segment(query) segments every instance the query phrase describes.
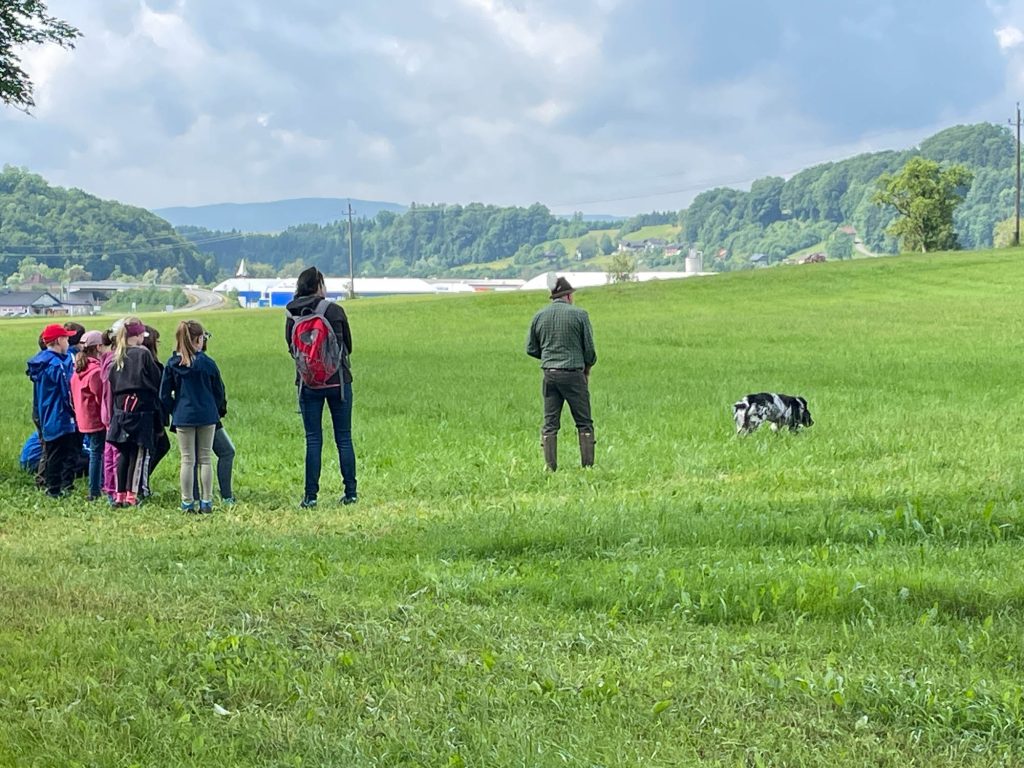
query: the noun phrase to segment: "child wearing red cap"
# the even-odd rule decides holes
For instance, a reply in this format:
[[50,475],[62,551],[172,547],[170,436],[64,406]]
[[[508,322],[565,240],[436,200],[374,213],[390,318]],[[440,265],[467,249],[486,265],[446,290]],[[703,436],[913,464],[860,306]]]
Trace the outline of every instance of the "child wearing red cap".
[[81,449],[71,399],[71,381],[73,360],[68,354],[69,343],[68,338],[73,333],[57,323],[44,327],[40,338],[47,347],[28,361],[27,374],[33,382],[33,418],[39,426],[41,437],[47,444],[47,460],[44,472],[46,492],[52,499],[68,493],[72,487],[77,463],[77,454]]

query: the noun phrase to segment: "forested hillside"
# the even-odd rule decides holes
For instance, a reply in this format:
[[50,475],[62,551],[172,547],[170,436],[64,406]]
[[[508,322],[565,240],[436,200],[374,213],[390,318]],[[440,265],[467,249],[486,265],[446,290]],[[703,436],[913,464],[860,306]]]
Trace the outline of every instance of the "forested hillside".
[[[541,204],[525,208],[499,208],[483,205],[414,207],[404,214],[382,213],[374,218],[357,221],[354,227],[355,264],[359,274],[422,275],[450,273],[468,265],[501,264],[492,274],[525,274],[547,266],[568,266],[574,258],[557,240],[584,236],[588,230],[605,230],[601,235],[577,241],[587,257],[597,251],[605,253],[644,225],[671,223],[679,225],[678,244],[703,250],[707,267],[724,270],[750,268],[753,255],[762,253],[766,262],[775,262],[807,248],[818,247],[837,258],[850,257],[856,238],[870,251],[895,253],[899,244],[885,233],[895,212],[870,202],[880,175],[897,171],[917,154],[944,164],[963,163],[974,173],[974,180],[954,219],[961,248],[991,247],[995,224],[1012,215],[1014,192],[1014,139],[1005,127],[983,124],[950,128],[907,150],[870,153],[809,168],[788,179],[769,177],[756,180],[749,191],[721,187],[701,193],[683,212],[643,214],[623,223],[557,220]],[[342,221],[331,225],[294,227],[277,235],[225,237],[224,233],[185,227],[180,231],[215,256],[223,269],[231,269],[242,257],[273,270],[295,271],[297,263],[318,263],[340,274],[348,271],[347,227]],[[678,264],[682,256],[664,260],[656,247],[640,257],[653,266]]]
[[105,279],[114,274],[141,275],[149,271],[175,270],[183,281],[209,280],[215,278],[217,270],[212,257],[199,251],[164,220],[144,209],[100,199],[81,190],[51,186],[41,177],[22,169],[5,166],[0,176],[0,279],[7,280],[24,266],[27,271],[35,265],[71,273],[80,278],[87,274],[95,279]]
[[[703,250],[707,268],[726,270],[750,268],[754,255],[760,263],[772,263],[802,251],[821,249],[834,258],[849,258],[857,247],[876,252],[895,252],[898,244],[885,233],[895,212],[871,202],[880,175],[899,171],[909,159],[919,155],[943,164],[962,163],[973,172],[973,181],[954,218],[961,248],[991,247],[996,225],[1013,214],[1015,143],[1007,127],[981,124],[948,128],[909,150],[870,153],[809,168],[786,180],[774,176],[754,181],[749,191],[721,188],[704,191],[683,211],[642,214],[624,222],[589,221],[580,215],[567,219],[554,216],[543,204],[505,208],[479,203],[464,205],[413,205],[404,213],[381,211],[371,218],[357,218],[353,226],[354,262],[358,275],[427,276],[451,274],[529,275],[543,269],[580,265],[601,268],[601,258],[642,228],[663,225],[663,232],[639,254],[641,267],[677,267],[690,246]],[[241,258],[265,275],[294,274],[305,264],[316,263],[330,273],[346,274],[349,263],[347,222],[304,224],[270,236],[182,227],[176,232],[166,222],[145,210],[98,199],[81,191],[50,187],[42,178],[20,169],[6,168],[0,178],[0,274],[4,279],[37,263],[104,278],[114,274],[141,275],[176,270],[182,280],[209,280],[234,271]]]
[[[449,205],[412,206],[404,215],[383,211],[372,218],[356,219],[353,224],[353,245],[358,274],[389,275],[429,275],[450,272],[466,265],[490,263],[509,258],[511,271],[553,263],[562,264],[574,256],[554,240],[583,237],[593,230],[618,229],[618,223],[584,221],[581,215],[568,220],[554,216],[544,205],[536,204],[529,207],[498,207],[476,203],[465,206]],[[277,235],[250,235],[221,233],[187,226],[178,230],[216,258],[219,266],[231,270],[242,258],[278,271],[296,271],[303,264],[315,263],[330,273],[348,273],[348,222],[330,224],[292,227]],[[605,251],[610,252],[614,246],[606,236]],[[595,249],[603,244],[595,237]],[[675,213],[662,216],[674,220]]]
[[727,264],[734,267],[747,262],[751,254],[761,252],[776,260],[833,236],[838,226],[852,226],[863,243],[874,252],[895,252],[898,244],[884,233],[895,213],[870,202],[879,175],[896,171],[917,154],[942,164],[963,163],[974,173],[974,180],[962,205],[956,210],[955,223],[960,244],[964,249],[992,246],[994,225],[1013,214],[1015,145],[1008,128],[989,124],[953,127],[933,136],[914,149],[863,154],[840,162],[822,164],[805,170],[785,181],[778,177],[755,180],[749,192],[720,187],[700,194],[680,216],[683,239],[709,252],[726,251]]

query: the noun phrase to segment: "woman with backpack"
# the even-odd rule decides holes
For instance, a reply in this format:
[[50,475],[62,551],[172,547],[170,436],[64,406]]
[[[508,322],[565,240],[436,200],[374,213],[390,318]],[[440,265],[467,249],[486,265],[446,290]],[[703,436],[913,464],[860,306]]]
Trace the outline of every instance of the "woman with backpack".
[[[170,415],[172,428],[177,434],[181,458],[179,478],[182,502],[181,507],[185,513],[212,513],[212,470],[211,455],[217,421],[226,413],[226,397],[224,385],[217,364],[202,351],[205,334],[203,326],[196,321],[188,320],[180,323],[176,332],[176,346],[164,369],[160,390],[160,401],[165,413]],[[199,500],[194,499],[193,474],[197,465],[199,469]]]
[[287,306],[288,315],[285,326],[285,338],[296,365],[299,407],[303,420],[306,446],[304,495],[300,507],[307,508],[316,507],[321,473],[323,438],[322,416],[325,403],[330,411],[344,489],[343,505],[357,502],[356,459],[351,432],[353,393],[349,355],[352,350],[351,332],[346,314],[342,307],[326,298],[326,286],[323,274],[315,267],[310,267],[299,274],[293,299]]

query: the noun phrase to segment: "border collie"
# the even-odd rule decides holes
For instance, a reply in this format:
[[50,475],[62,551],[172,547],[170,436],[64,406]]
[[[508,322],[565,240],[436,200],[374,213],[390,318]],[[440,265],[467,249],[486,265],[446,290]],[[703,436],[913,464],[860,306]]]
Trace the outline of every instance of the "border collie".
[[814,424],[806,401],[803,397],[763,392],[745,396],[733,405],[733,416],[738,434],[751,434],[764,422],[770,422],[772,430],[776,432],[783,427],[795,432],[804,427],[810,427]]

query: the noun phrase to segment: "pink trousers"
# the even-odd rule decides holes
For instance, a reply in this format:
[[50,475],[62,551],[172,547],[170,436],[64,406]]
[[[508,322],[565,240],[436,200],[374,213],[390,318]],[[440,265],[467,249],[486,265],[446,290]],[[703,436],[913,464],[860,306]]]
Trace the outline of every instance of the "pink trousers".
[[116,468],[118,456],[118,449],[112,444],[107,442],[104,449],[103,466],[103,483],[102,488],[103,492],[109,495],[115,494],[117,490],[116,485]]

